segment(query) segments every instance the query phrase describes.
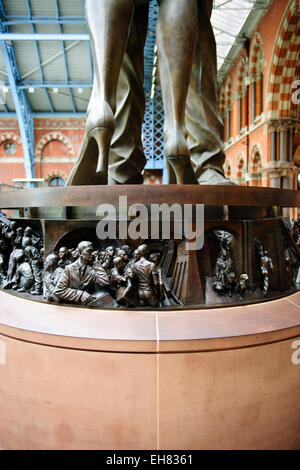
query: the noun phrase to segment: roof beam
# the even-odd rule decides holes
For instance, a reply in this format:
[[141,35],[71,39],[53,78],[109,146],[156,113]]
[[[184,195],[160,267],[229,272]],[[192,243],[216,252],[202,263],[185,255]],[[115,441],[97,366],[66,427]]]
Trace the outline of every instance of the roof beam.
[[6,20],[2,22],[6,26],[24,24],[58,24],[56,23],[64,24],[85,24],[87,20],[83,17],[60,17],[57,21],[57,18],[53,17],[37,17],[33,16],[30,18],[25,17],[20,17],[8,16]]
[[[67,82],[69,81],[69,77],[67,59],[66,53],[64,48],[64,44],[62,40],[61,43],[61,48],[63,57],[65,73],[66,80]],[[68,90],[72,106],[73,112],[76,113],[76,108],[75,103],[73,97],[71,88],[68,88]],[[56,15],[58,21],[59,19],[60,15],[58,1],[54,0],[55,1]],[[58,26],[60,34],[62,34],[62,25],[58,22]]]
[[[69,112],[33,112],[32,114],[33,118],[45,118],[43,117],[50,118],[60,117],[71,118],[86,118],[86,113],[84,112],[75,112],[77,113]],[[0,118],[16,118],[17,116],[15,112],[0,112]]]
[[1,32],[0,36],[0,40],[11,41],[18,41],[16,40],[25,41],[27,40],[32,41],[46,40],[49,41],[78,41],[76,40],[85,41],[89,41],[89,35],[84,33],[21,33],[5,32]]
[[21,81],[18,85],[20,89],[39,88],[92,88],[94,82],[90,81],[44,81],[40,82],[34,81]]
[[[34,143],[33,120],[32,110],[26,96],[25,91],[18,88],[17,83],[20,78],[20,76],[14,51],[13,45],[1,39],[0,44],[6,68],[9,83],[15,106],[23,148],[25,172],[26,172],[26,177],[31,179],[34,178]],[[7,31],[7,27],[3,26],[2,21],[4,14],[2,0],[0,0],[0,30],[5,33]]]
[[[41,63],[39,48],[38,43],[37,41],[34,41],[36,54],[40,74],[41,78],[41,81],[44,82],[44,75]],[[49,94],[47,88],[45,88],[45,94],[51,111],[53,112],[54,110]],[[26,2],[28,13],[28,17],[29,21],[31,19],[31,15],[30,0],[26,0]],[[30,24],[32,32],[34,35],[35,33],[35,27],[33,23]]]

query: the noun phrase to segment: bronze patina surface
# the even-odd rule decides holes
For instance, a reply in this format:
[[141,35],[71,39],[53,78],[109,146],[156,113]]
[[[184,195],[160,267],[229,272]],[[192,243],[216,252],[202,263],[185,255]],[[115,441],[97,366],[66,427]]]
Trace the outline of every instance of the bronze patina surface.
[[[184,204],[204,204],[208,206],[221,206],[260,207],[270,206],[287,207],[300,207],[300,191],[272,188],[237,186],[227,186],[185,185],[179,187],[172,185],[128,185],[100,187],[88,186],[27,189],[15,191],[0,192],[0,209],[38,208],[49,207],[96,206],[103,203],[107,203],[118,206],[120,196],[126,196],[128,205],[139,202],[146,205],[166,203],[171,204],[175,203]],[[242,211],[238,216],[242,218]]]

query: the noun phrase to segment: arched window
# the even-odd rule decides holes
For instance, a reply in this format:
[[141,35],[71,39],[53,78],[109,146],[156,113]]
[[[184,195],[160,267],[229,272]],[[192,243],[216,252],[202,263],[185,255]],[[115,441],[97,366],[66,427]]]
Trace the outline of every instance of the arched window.
[[232,175],[230,162],[228,160],[225,162],[224,169],[224,173],[226,178],[230,180],[230,179]]
[[11,132],[3,132],[0,136],[0,157],[5,157],[10,156],[12,157],[17,156],[21,156],[22,154],[21,150],[22,148],[22,142],[19,136]]
[[253,158],[252,169],[253,172],[256,173],[260,171],[262,165],[261,164],[261,157],[259,152],[256,152]]
[[61,177],[57,176],[54,176],[49,180],[48,185],[52,187],[63,186],[65,185],[65,181]]
[[261,153],[257,146],[254,146],[253,151],[252,149],[251,155],[250,180],[250,185],[253,186],[261,186],[262,182],[262,176],[261,172],[262,166],[262,162]]
[[264,96],[264,68],[265,64],[263,43],[261,35],[257,31],[252,40],[250,49],[249,66],[249,73],[251,85],[251,96],[252,122],[255,122],[255,119],[262,114],[264,105],[263,94]]

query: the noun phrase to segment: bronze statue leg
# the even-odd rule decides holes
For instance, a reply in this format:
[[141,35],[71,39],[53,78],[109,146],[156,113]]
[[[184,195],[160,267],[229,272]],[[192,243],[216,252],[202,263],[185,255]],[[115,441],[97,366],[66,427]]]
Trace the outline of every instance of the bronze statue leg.
[[[115,126],[114,114],[116,109],[116,95],[121,66],[126,48],[130,26],[134,11],[134,0],[86,0],[86,13],[90,36],[94,73],[93,89],[87,111],[86,131],[85,138],[80,151],[78,162],[67,184],[103,184],[107,183],[108,160],[110,144]],[[98,150],[98,162],[94,160]]]
[[144,181],[141,173],[146,163],[141,139],[142,131],[142,126],[145,108],[145,100],[143,84],[144,74],[144,48],[146,40],[148,20],[149,4],[136,7],[131,25],[127,46],[120,74],[117,91],[117,107],[115,115],[116,128],[111,141],[111,148],[109,156],[108,184],[140,184]]
[[225,184],[229,182],[224,178],[223,167],[225,156],[223,149],[223,124],[218,115],[218,111],[216,85],[217,71],[216,52],[216,45],[213,31],[210,20],[212,8],[212,0],[198,0],[198,34],[191,79],[187,100],[186,113],[186,125],[188,132],[188,142],[193,168],[199,184]]
[[165,152],[169,178],[169,183],[181,184],[195,181],[185,181],[185,170],[190,162],[190,155],[186,140],[185,117],[186,100],[192,71],[193,60],[198,28],[197,19],[197,0],[161,0],[157,26],[157,41],[160,75],[165,117],[164,133],[165,137]]

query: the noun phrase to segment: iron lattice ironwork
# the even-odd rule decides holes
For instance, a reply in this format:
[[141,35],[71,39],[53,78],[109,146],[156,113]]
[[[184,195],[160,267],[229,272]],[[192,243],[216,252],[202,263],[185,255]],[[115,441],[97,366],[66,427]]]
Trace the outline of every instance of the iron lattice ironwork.
[[157,12],[158,8],[156,0],[151,0],[150,4],[148,30],[147,38],[145,48],[145,68],[144,87],[146,100],[146,104],[144,120],[142,131],[143,135],[143,145],[145,154],[147,161],[146,169],[165,169],[164,150],[164,138],[163,133],[164,115],[161,90],[155,83],[156,77],[153,73],[153,69],[156,58],[155,47]]

